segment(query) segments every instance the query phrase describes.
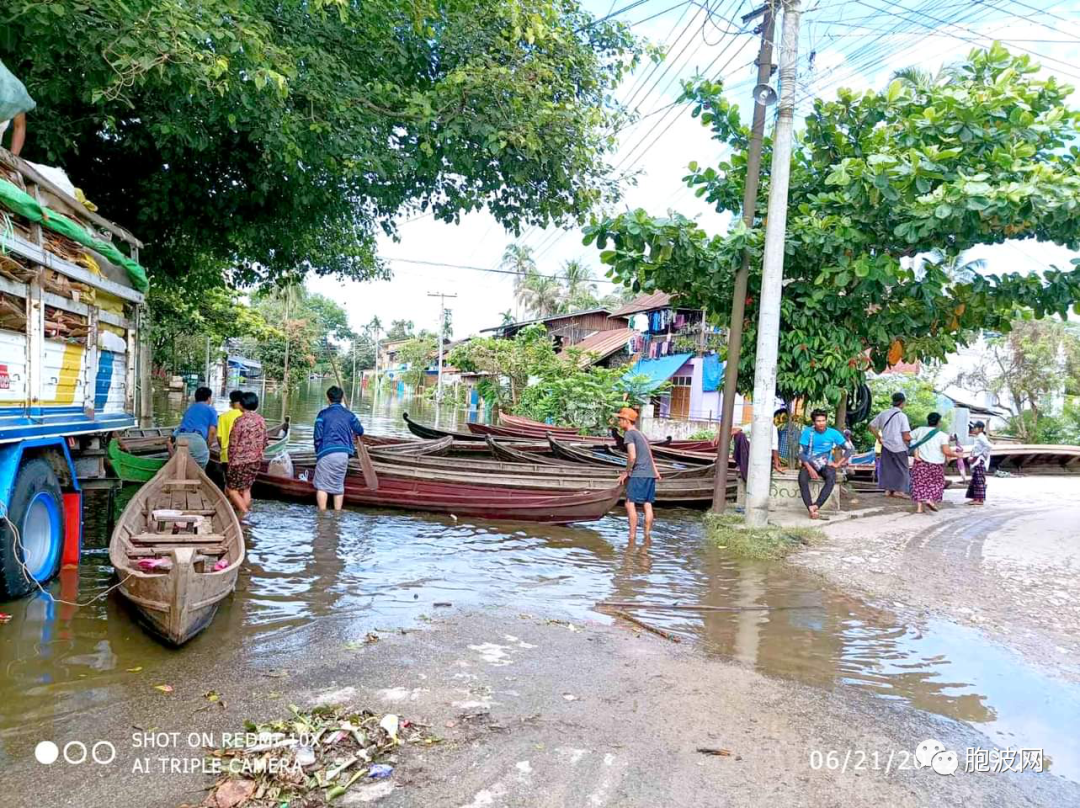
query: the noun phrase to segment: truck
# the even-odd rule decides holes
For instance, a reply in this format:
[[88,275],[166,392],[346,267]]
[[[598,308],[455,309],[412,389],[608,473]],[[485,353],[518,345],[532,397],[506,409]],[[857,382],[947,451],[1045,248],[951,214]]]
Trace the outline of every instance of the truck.
[[63,566],[77,566],[81,550],[83,492],[90,481],[105,477],[104,448],[111,434],[151,420],[150,359],[145,330],[147,278],[139,262],[140,242],[130,232],[98,215],[59,170],[30,163],[0,148],[0,601],[18,598],[44,587]]

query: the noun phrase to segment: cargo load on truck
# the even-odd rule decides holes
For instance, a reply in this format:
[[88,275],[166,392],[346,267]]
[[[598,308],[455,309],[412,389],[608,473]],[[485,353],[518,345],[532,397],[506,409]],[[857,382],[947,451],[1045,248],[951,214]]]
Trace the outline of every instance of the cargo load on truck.
[[148,369],[140,366],[139,322],[143,317],[147,277],[139,261],[140,242],[131,233],[102,217],[59,169],[30,163],[0,148],[0,510],[0,600],[25,594],[51,578],[63,563],[77,563],[81,520],[80,478],[104,475],[104,447],[111,434],[135,425],[147,396],[137,395],[140,379],[149,379]]

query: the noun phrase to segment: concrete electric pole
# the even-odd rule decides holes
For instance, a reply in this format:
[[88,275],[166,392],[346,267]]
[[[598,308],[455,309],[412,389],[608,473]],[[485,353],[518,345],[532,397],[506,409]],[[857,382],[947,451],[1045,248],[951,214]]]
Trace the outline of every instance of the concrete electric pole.
[[[750,258],[745,252],[735,279],[728,333],[728,349],[725,367],[720,430],[717,446],[717,471],[715,477],[712,511],[722,514],[726,507],[728,464],[735,398],[737,394],[737,385]],[[768,101],[761,93],[771,79],[773,43],[775,27],[774,0],[769,0],[768,4],[743,18],[744,23],[763,12],[764,18],[761,27],[761,42],[757,59],[758,73],[751,133],[747,155],[747,165],[743,204],[743,221],[748,228],[753,227],[759,187],[762,147]]]
[[746,524],[751,527],[766,525],[771,484],[771,443],[769,430],[774,428],[772,417],[775,399],[786,226],[797,76],[798,38],[801,9],[798,0],[784,0],[784,11],[780,61],[781,94],[774,136],[758,325],[753,402],[753,439],[750,446],[750,459],[746,503]]
[[442,403],[443,352],[444,336],[446,320],[445,298],[456,298],[458,294],[449,294],[441,292],[429,292],[428,297],[440,297],[440,325],[438,345],[438,367],[437,384],[436,403]]

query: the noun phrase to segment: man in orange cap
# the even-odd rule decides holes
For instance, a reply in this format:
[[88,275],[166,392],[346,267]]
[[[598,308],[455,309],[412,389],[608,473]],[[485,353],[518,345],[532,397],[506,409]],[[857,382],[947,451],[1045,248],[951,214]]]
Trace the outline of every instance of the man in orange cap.
[[651,540],[651,530],[653,522],[653,505],[656,495],[656,484],[661,478],[656,466],[648,441],[642,433],[634,427],[638,416],[636,411],[628,407],[623,407],[617,414],[618,427],[623,430],[628,458],[627,470],[619,476],[620,483],[626,483],[626,497],[625,504],[629,521],[629,540],[631,544],[635,542],[638,521],[636,504],[641,503],[645,514],[644,541],[647,545]]

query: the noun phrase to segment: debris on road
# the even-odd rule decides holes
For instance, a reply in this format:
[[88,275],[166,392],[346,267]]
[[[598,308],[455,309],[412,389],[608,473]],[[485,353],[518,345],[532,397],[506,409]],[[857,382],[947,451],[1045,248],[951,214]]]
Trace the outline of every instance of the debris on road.
[[734,755],[730,750],[723,748],[717,748],[699,747],[696,751],[701,754],[713,756],[730,757]]
[[392,776],[399,761],[399,746],[438,743],[439,739],[414,724],[393,714],[381,715],[365,710],[332,706],[320,706],[304,711],[291,704],[289,718],[262,724],[246,722],[243,737],[251,741],[242,746],[225,746],[208,752],[210,760],[218,763],[223,774],[199,808],[278,808],[282,805],[301,805],[307,808],[330,805],[360,780],[383,780]]

